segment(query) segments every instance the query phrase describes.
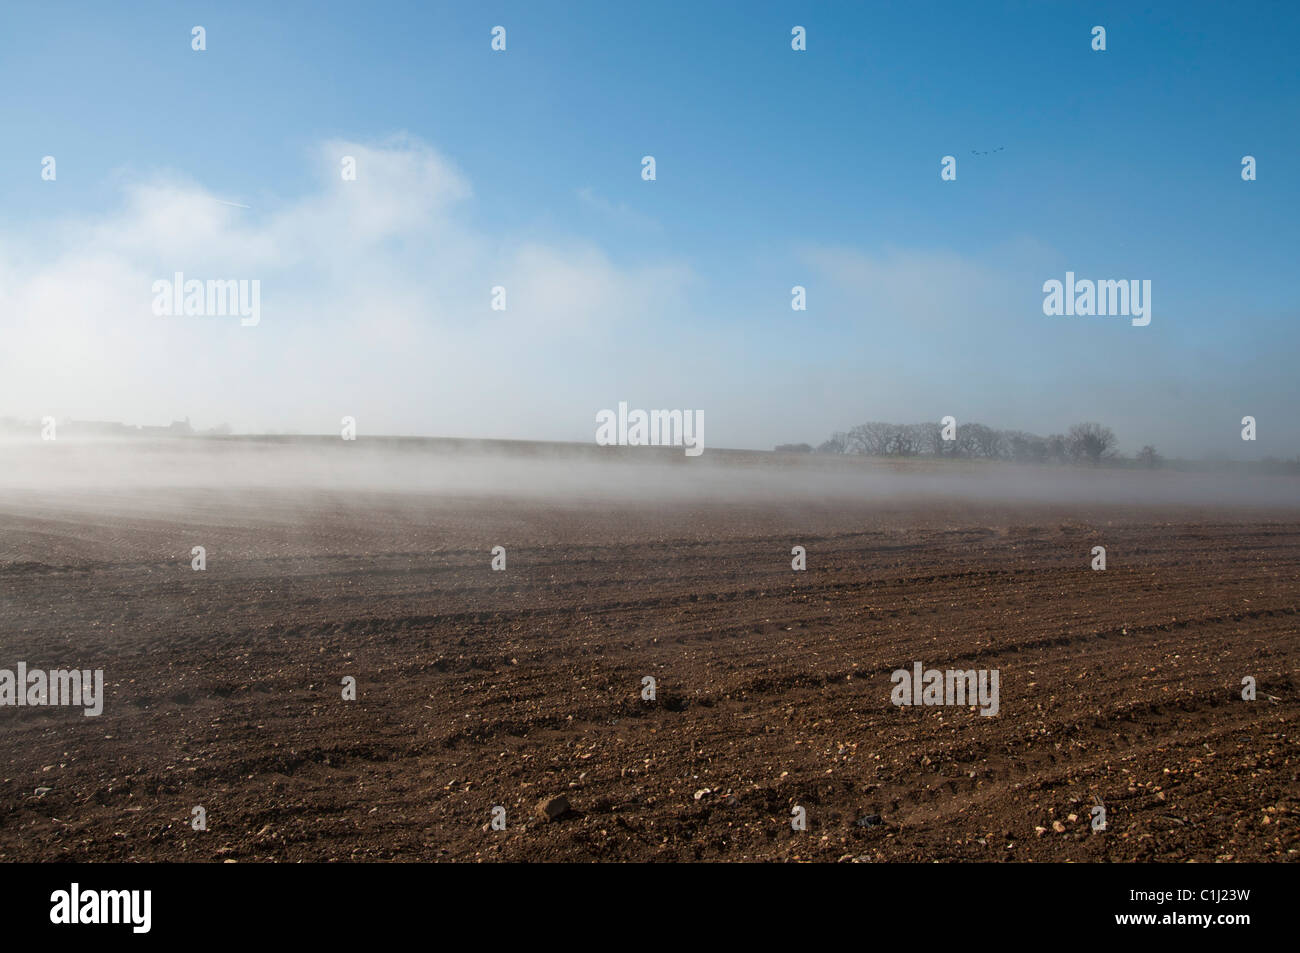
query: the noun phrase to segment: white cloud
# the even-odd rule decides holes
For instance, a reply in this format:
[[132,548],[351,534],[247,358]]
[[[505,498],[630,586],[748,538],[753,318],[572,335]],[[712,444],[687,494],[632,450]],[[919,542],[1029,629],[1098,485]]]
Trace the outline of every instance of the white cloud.
[[[373,432],[450,432],[488,436],[584,438],[597,395],[583,395],[583,367],[601,367],[621,327],[678,307],[690,271],[674,261],[631,267],[616,265],[600,248],[580,242],[510,241],[465,224],[461,215],[474,196],[466,177],[433,148],[404,136],[377,145],[343,141],[325,142],[311,153],[316,185],[306,196],[270,208],[263,200],[221,194],[172,176],[129,185],[118,212],[52,226],[40,237],[0,233],[0,414],[157,422],[188,414],[202,425],[228,420],[238,428],[330,431],[344,412],[364,417]],[[237,317],[155,317],[151,284],[179,272],[192,279],[260,279],[262,321],[257,327],[241,327]],[[508,311],[491,311],[491,287],[506,286]],[[343,181],[339,165],[344,155],[356,157],[357,181]]]

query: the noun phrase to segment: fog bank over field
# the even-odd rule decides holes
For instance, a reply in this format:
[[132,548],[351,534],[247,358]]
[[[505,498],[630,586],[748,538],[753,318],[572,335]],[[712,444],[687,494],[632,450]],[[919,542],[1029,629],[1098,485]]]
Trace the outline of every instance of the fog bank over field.
[[81,507],[105,496],[135,499],[131,509],[147,509],[150,491],[184,489],[232,496],[248,490],[405,494],[512,499],[547,499],[557,503],[766,502],[785,507],[837,501],[859,503],[975,502],[1014,503],[1187,504],[1300,507],[1300,477],[1244,471],[1186,472],[909,459],[903,460],[711,450],[696,458],[685,458],[681,448],[608,448],[575,444],[375,438],[346,441],[329,437],[84,440],[64,438],[48,442],[24,438],[0,441],[0,500],[40,499],[44,505]]

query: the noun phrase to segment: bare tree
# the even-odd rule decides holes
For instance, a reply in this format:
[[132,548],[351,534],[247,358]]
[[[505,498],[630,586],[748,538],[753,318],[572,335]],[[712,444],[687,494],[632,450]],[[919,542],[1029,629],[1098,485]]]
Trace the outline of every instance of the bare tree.
[[843,432],[835,432],[829,439],[818,446],[816,452],[821,453],[827,453],[842,454],[847,452],[848,448],[848,435]]
[[1093,422],[1073,425],[1070,429],[1067,440],[1067,445],[1074,459],[1086,459],[1095,464],[1100,462],[1102,458],[1112,454],[1117,443],[1114,433],[1108,428]]
[[1001,433],[985,425],[977,423],[969,423],[959,428],[959,439],[970,455],[990,459],[998,459],[1006,455],[1006,447]]
[[1164,460],[1152,445],[1144,445],[1137,455],[1136,459],[1139,465],[1149,468],[1158,468]]
[[936,456],[943,456],[948,445],[942,438],[942,426],[936,422],[930,421],[915,425],[915,438],[918,448],[918,452],[932,454]]
[[1005,431],[1003,435],[1004,443],[1011,458],[1017,462],[1030,463],[1040,463],[1045,462],[1049,454],[1049,448],[1047,440],[1036,435],[1022,431]]
[[890,452],[895,425],[881,422],[872,422],[856,426],[849,432],[849,450],[854,453],[870,455],[884,455]]
[[889,452],[894,455],[905,456],[912,456],[919,452],[918,434],[912,426],[903,425],[893,427],[890,436]]
[[949,454],[964,457],[972,457],[978,454],[975,434],[970,425],[962,424],[956,428],[956,439],[950,443]]

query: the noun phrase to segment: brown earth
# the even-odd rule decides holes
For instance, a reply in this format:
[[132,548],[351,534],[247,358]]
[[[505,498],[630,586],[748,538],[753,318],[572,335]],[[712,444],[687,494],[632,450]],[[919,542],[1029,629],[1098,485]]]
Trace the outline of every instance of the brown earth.
[[[0,668],[104,668],[107,700],[99,718],[66,708],[0,707],[0,860],[193,860],[1294,860],[1300,847],[1296,678],[1300,581],[1300,512],[1240,508],[841,504],[782,509],[755,503],[626,504],[263,490],[215,496],[194,490],[149,495],[0,494]],[[890,672],[913,665],[999,670],[1000,712],[890,705]],[[560,794],[572,809],[548,822],[534,808]],[[1106,572],[1088,568],[1094,544],[1108,549]],[[207,571],[190,570],[192,545],[207,547]],[[1108,830],[1090,831],[1091,807],[1107,808]],[[793,545],[807,547],[808,571],[791,571]],[[492,546],[507,547],[507,570],[489,569]],[[791,830],[792,807],[807,809],[807,832]],[[209,830],[190,829],[194,806],[206,808]],[[1243,676],[1258,680],[1258,700],[1241,699]],[[639,697],[645,675],[657,679],[657,701]],[[359,700],[343,701],[341,681],[355,676]],[[496,805],[506,808],[506,830],[488,826]]]

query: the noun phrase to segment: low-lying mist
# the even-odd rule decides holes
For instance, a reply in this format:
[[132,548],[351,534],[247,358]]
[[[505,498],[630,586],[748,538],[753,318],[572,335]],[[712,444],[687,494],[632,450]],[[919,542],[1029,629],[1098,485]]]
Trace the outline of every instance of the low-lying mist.
[[667,502],[747,502],[786,506],[843,501],[857,504],[946,502],[1223,505],[1300,507],[1300,478],[1244,472],[1191,472],[1002,464],[968,461],[903,460],[711,450],[696,458],[686,458],[679,447],[598,447],[585,445],[399,438],[228,437],[171,439],[10,439],[0,442],[0,495],[42,498],[46,505],[92,496],[140,497],[146,507],[150,492],[179,489],[231,494],[257,489],[304,492],[417,494],[431,496],[553,500],[558,503],[603,500],[624,504]]

